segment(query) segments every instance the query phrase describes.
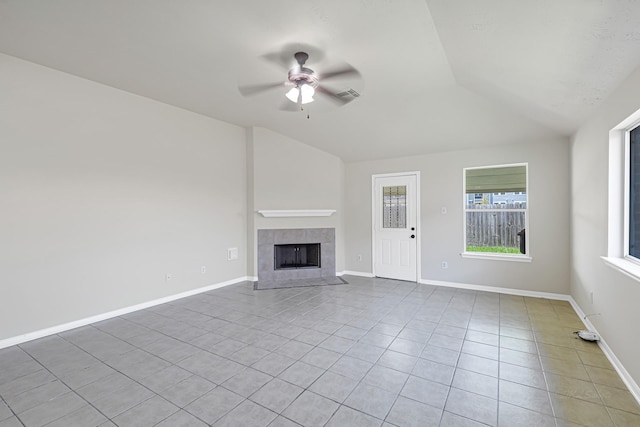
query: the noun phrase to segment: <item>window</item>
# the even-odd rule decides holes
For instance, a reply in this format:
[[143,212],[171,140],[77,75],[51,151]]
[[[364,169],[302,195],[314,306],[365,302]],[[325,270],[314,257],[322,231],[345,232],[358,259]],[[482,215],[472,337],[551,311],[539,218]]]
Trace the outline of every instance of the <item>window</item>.
[[[527,241],[528,219],[527,186],[527,164],[514,164],[464,169],[464,210],[465,214],[464,233],[464,247],[463,256],[526,261],[530,260]],[[505,195],[519,193],[518,202],[503,197],[495,200],[494,195]],[[474,194],[473,203],[468,195]]]
[[638,126],[628,132],[628,182],[628,202],[625,210],[627,215],[626,227],[626,232],[628,244],[626,253],[635,261],[640,261],[640,128]]
[[383,187],[383,228],[406,228],[407,186],[391,186],[389,187]]
[[608,247],[607,256],[603,258],[606,264],[622,272],[635,279],[640,281],[640,109],[610,131],[609,136],[609,210]]

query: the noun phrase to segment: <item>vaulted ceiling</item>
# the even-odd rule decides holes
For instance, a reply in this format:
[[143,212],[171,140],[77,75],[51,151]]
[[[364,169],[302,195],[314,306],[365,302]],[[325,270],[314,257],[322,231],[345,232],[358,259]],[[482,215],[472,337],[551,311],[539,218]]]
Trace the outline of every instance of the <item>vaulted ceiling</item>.
[[[512,143],[531,143],[569,136],[640,63],[640,1],[626,0],[232,0],[0,0],[0,52],[238,125],[265,127],[351,161],[393,157]],[[338,77],[327,82],[327,88],[339,92],[352,89],[362,95],[342,107],[320,94],[302,111],[283,111],[285,87],[277,88],[249,97],[241,96],[238,86],[286,81],[289,58],[300,49],[311,55],[306,65],[319,73],[349,64],[359,70],[360,76]]]

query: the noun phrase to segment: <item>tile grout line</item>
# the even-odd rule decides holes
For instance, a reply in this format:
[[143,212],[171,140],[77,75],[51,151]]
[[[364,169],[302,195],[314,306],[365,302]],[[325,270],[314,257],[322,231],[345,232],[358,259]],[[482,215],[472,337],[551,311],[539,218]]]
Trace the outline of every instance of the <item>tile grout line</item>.
[[[7,407],[11,412],[12,416],[10,416],[6,419],[10,419],[13,416],[23,427],[25,426],[24,422],[18,417],[18,415],[13,409],[6,401],[3,396],[0,395],[0,402],[5,404]],[[0,420],[0,421],[4,422],[6,420]]]
[[[540,364],[541,371],[544,379],[547,395],[549,402],[556,427],[559,427],[559,423],[560,417],[556,416],[556,409],[551,397],[551,391],[548,380],[547,376],[548,374],[545,370],[542,361],[542,354],[540,350],[540,347],[537,334],[533,329],[533,324],[532,326],[532,334],[534,342],[536,346],[537,355],[537,359]],[[529,323],[531,323],[531,319],[528,308],[525,303],[528,312]]]
[[[72,388],[59,376],[55,374],[47,367],[35,357],[26,349],[22,348],[22,343],[16,346],[27,354],[37,363],[45,370],[49,373],[68,388],[70,393],[72,393],[77,396],[89,406],[96,410],[99,413],[104,416],[108,421],[112,419],[101,411],[90,402],[80,395]],[[56,333],[55,336],[73,346],[77,348],[86,354],[99,361],[102,362],[94,356],[83,349],[68,341],[63,337]],[[77,410],[70,413],[62,415],[54,420],[49,421],[47,424],[54,422],[61,419],[70,414],[77,412]],[[37,406],[45,404],[43,403]],[[20,419],[21,423],[23,421]]]
[[[98,358],[81,347],[74,343],[68,340],[64,337],[58,334],[59,338],[60,338],[79,349],[86,353],[97,360],[101,363],[105,365],[139,385],[150,391],[153,395],[147,399],[143,400],[132,407],[127,409],[121,413],[118,414],[113,417],[110,417],[105,414],[98,408],[79,394],[65,383],[66,386],[70,388],[73,392],[81,398],[97,411],[104,416],[109,421],[113,422],[113,419],[120,415],[121,415],[130,410],[141,405],[156,396],[160,396],[162,398],[159,394],[145,386],[137,380],[129,376],[113,366],[109,365],[106,360],[102,360]],[[103,331],[96,327],[90,324],[91,327],[107,334],[113,336],[107,332]],[[94,383],[105,377],[103,377],[85,385],[89,385]],[[113,394],[119,391],[121,388],[107,394],[109,395]],[[131,345],[136,349],[145,351],[136,346]],[[169,417],[179,411],[182,408],[178,408],[178,411],[172,413]],[[159,356],[146,352],[153,356],[157,357]],[[125,341],[119,338],[114,336],[114,337],[123,341]],[[61,382],[63,378],[59,378]],[[120,319],[120,316],[116,317]]]

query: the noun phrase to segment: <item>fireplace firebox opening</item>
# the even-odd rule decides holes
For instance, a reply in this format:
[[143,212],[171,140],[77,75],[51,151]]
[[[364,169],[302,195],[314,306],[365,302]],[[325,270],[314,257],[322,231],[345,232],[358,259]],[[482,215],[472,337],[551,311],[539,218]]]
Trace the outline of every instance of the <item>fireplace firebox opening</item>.
[[274,245],[274,270],[313,268],[321,268],[321,247],[320,243],[313,243],[311,244],[286,244]]

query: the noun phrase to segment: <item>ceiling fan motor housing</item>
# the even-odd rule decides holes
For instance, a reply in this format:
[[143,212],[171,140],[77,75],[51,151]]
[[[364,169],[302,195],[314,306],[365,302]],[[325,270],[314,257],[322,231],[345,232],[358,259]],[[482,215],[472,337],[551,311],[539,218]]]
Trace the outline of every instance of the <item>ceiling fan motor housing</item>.
[[288,80],[292,83],[298,87],[304,84],[307,84],[315,89],[319,83],[318,79],[313,70],[305,67],[295,67],[290,69],[288,73]]

